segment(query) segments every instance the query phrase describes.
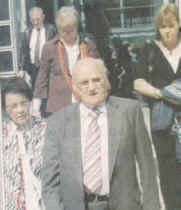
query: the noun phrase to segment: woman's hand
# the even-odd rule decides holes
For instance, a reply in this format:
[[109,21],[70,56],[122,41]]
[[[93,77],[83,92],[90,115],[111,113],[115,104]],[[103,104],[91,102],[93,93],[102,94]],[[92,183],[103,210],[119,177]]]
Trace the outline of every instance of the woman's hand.
[[163,97],[161,93],[160,89],[155,88],[154,94],[154,98],[157,99],[161,99]]

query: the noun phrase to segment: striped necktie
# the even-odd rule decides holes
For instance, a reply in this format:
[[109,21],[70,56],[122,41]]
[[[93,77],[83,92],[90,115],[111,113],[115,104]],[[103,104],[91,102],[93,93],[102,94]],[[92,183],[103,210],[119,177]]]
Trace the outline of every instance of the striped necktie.
[[97,121],[100,113],[96,112],[97,111],[92,111],[89,115],[90,119],[91,119],[88,125],[88,131],[86,140],[85,145],[84,164],[84,184],[86,188],[92,192],[94,192],[100,190],[102,185],[102,176],[101,157],[101,133],[100,128]]

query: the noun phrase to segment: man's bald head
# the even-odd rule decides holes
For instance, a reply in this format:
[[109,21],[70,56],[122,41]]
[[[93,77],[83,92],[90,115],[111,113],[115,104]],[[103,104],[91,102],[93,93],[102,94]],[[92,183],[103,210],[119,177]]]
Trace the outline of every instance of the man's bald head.
[[41,28],[43,24],[45,16],[42,9],[38,7],[35,7],[31,8],[29,12],[30,20],[33,26],[33,27],[37,28]]
[[78,72],[79,74],[80,69],[84,68],[89,66],[90,67],[94,68],[99,69],[100,72],[106,76],[107,69],[106,68],[103,61],[100,59],[96,59],[91,57],[87,57],[78,61],[77,62],[74,67],[73,70],[72,74],[72,78],[73,80],[75,76],[76,78],[76,73]]
[[73,88],[75,92],[79,95],[82,102],[87,105],[93,108],[97,107],[98,106],[105,101],[108,95],[108,92],[110,88],[110,84],[107,77],[106,72],[106,68],[102,60],[88,57],[77,62],[73,69],[72,78]]

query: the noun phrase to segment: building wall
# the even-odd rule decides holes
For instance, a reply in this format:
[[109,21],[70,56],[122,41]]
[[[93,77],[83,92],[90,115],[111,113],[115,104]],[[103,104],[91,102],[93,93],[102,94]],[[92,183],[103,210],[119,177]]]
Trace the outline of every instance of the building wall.
[[[7,69],[5,66],[2,68],[3,65],[1,65],[0,72],[1,77],[1,73],[5,72],[5,74],[12,75],[19,70],[18,67],[18,50],[20,42],[19,37],[20,39],[19,33],[23,31],[29,22],[29,17],[28,12],[31,7],[35,6],[39,6],[43,8],[46,15],[46,19],[50,22],[54,22],[54,18],[56,10],[61,6],[66,5],[71,5],[73,1],[71,0],[22,0],[0,0],[3,4],[1,6],[0,21],[0,30],[1,34],[0,47],[0,59],[3,60],[6,53],[12,53],[13,59],[13,70],[9,66],[12,62],[11,60],[4,61],[4,65],[6,65],[7,65]],[[140,23],[143,19],[135,16],[132,19],[132,26],[125,26],[122,17],[123,12],[120,8],[120,6],[125,6],[124,2],[132,4],[133,0],[111,0],[101,0],[102,4],[102,12],[104,9],[104,15],[109,21],[109,35],[111,40],[115,36],[119,37],[124,41],[128,41],[134,43],[136,46],[141,47],[146,39],[154,39],[154,20],[148,29],[146,24],[144,26],[144,22],[141,26]],[[155,1],[156,4],[161,4],[165,2],[175,2],[180,6],[180,0],[136,0],[133,2],[148,2]],[[7,4],[8,1],[12,5],[9,11],[5,11],[11,16],[11,20],[10,22],[9,17],[7,14],[7,20],[1,20],[2,15],[4,14],[5,10],[4,4]],[[74,4],[81,14],[83,14],[83,11],[81,7],[82,0],[74,0]],[[7,36],[1,36],[6,33],[6,28],[10,26],[10,32],[7,32]],[[6,45],[6,39],[10,36],[11,40],[11,44],[7,43]],[[124,16],[128,21],[130,15],[125,13]],[[117,6],[115,8],[111,8],[113,4]],[[82,19],[82,25],[85,24],[84,19]],[[141,7],[142,6],[138,4],[133,6]],[[154,11],[156,14],[158,7]],[[136,23],[138,27],[134,27]],[[98,25],[99,29],[102,25]],[[181,6],[180,8],[180,14],[181,12]],[[10,59],[7,56],[6,59]],[[136,12],[136,7],[134,11]],[[114,20],[112,22],[109,20]],[[86,0],[83,1],[86,2]],[[137,15],[137,13],[134,14]],[[126,5],[127,6],[131,5]],[[137,10],[138,11],[142,10]]]

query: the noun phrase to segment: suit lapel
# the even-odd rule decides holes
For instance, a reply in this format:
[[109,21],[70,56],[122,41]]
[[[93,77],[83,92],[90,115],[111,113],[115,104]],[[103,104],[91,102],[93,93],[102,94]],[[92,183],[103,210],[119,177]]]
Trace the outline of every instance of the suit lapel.
[[77,105],[75,110],[74,108],[72,112],[70,112],[68,119],[67,117],[66,129],[67,137],[65,140],[65,144],[67,144],[67,148],[71,148],[71,151],[68,151],[68,153],[71,153],[66,157],[69,158],[68,162],[71,169],[70,174],[71,176],[73,172],[76,180],[77,180],[75,185],[79,182],[79,186],[74,186],[73,189],[74,190],[75,188],[77,194],[81,196],[83,196],[83,184],[82,165],[82,156],[81,143],[80,124],[80,114],[79,105],[78,107]]
[[118,149],[121,142],[121,135],[120,135],[123,125],[124,125],[122,121],[118,116],[117,109],[118,111],[118,109],[117,105],[113,104],[110,102],[109,101],[107,105],[108,119],[108,139],[109,157],[109,174],[110,180],[111,180],[114,167],[116,159]]
[[61,40],[62,50],[62,54],[64,58],[64,62],[63,66],[64,64],[64,69],[66,70],[68,75],[70,76],[69,63],[68,56],[64,45],[62,41]]
[[31,36],[32,34],[32,29],[33,31],[32,25],[29,29],[29,33],[28,31],[27,36],[28,43],[30,43]]
[[49,38],[49,32],[47,24],[44,24],[45,32],[45,38],[47,42]]

